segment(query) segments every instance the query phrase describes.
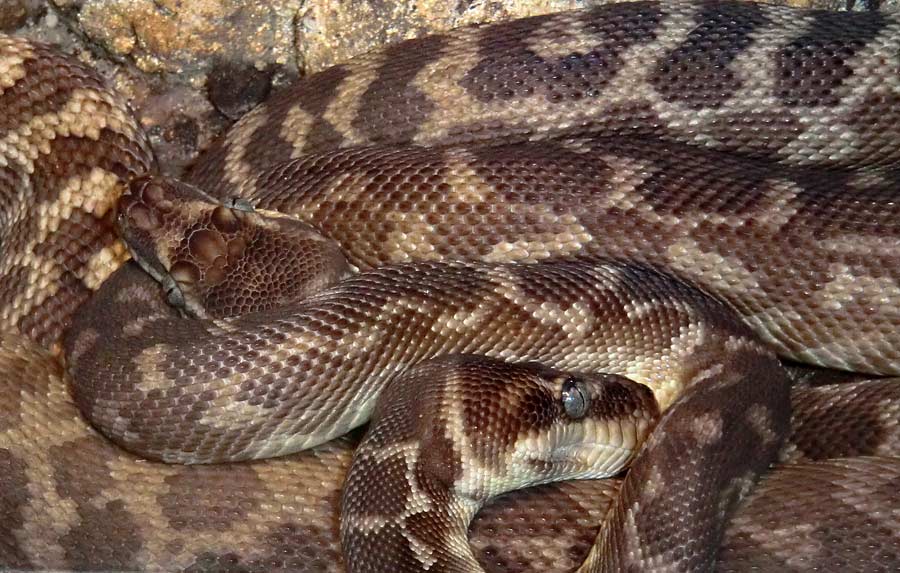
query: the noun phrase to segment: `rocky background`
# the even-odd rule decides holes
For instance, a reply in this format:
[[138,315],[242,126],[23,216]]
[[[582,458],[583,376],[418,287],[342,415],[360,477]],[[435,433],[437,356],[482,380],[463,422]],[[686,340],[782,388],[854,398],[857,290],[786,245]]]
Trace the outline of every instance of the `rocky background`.
[[[52,42],[102,71],[114,86],[127,96],[150,137],[164,172],[177,175],[223,130],[277,87],[386,43],[475,22],[495,21],[605,3],[595,0],[227,0],[0,0],[0,31]],[[774,3],[839,10],[897,10],[900,0],[783,0]]]

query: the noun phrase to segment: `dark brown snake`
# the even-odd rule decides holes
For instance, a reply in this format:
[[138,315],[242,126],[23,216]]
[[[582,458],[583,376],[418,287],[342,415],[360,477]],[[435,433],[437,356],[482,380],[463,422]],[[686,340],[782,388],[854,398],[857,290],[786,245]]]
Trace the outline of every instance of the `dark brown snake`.
[[[0,567],[11,569],[303,570],[416,571],[524,570],[659,570],[893,570],[900,564],[898,385],[890,378],[793,387],[775,356],[876,377],[900,375],[900,75],[900,21],[888,14],[811,12],[731,2],[665,3],[640,2],[466,29],[401,43],[311,76],[247,114],[193,169],[187,180],[224,203],[190,202],[191,188],[156,176],[150,148],[120,98],[89,68],[47,46],[0,37],[0,476]],[[306,260],[308,246],[282,247],[268,232],[299,224],[300,219],[332,239],[359,273],[340,265],[296,301],[272,309],[257,302],[290,291],[286,272],[268,262]],[[189,305],[202,294],[229,317],[182,318],[153,280],[130,263],[115,230],[117,200],[128,187],[117,216],[134,249],[176,302]],[[465,544],[465,526],[487,498],[517,486],[518,472],[536,472],[542,480],[609,475],[631,461],[625,481],[573,481],[509,494],[480,513]],[[350,469],[352,439],[338,437],[369,419],[375,417]],[[145,461],[120,447],[154,460],[205,463],[283,455],[253,462],[191,466]],[[650,428],[656,402],[664,412],[636,458],[630,452]],[[169,239],[142,248],[142,236],[166,230]],[[521,523],[536,535],[517,536]]]

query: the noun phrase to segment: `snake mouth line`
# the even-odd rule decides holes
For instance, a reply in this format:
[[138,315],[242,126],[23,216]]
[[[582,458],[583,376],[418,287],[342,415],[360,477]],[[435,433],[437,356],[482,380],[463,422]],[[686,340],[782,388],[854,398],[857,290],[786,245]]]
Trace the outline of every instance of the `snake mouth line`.
[[637,451],[634,447],[600,442],[588,442],[575,445],[562,446],[545,455],[536,454],[528,457],[528,463],[537,466],[550,466],[558,469],[554,474],[559,473],[563,475],[547,479],[586,479],[608,477],[620,472]]

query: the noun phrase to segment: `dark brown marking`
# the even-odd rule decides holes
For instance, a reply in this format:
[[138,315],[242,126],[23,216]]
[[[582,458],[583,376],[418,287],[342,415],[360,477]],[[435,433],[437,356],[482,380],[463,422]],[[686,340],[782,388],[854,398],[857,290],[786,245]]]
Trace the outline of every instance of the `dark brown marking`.
[[887,93],[871,93],[849,112],[849,118],[848,123],[857,134],[862,141],[872,142],[860,150],[860,156],[865,155],[867,163],[874,165],[896,165],[896,159],[894,155],[893,142],[900,141],[900,94],[886,89]]
[[35,193],[34,198],[35,202],[55,201],[66,180],[74,176],[87,176],[93,170],[98,168],[114,174],[121,181],[127,181],[148,171],[153,161],[142,135],[136,140],[105,128],[100,130],[98,140],[74,135],[59,135],[49,142],[49,153],[38,157],[34,163],[34,172],[31,176]]
[[864,382],[809,388],[797,388],[792,395],[793,415],[790,442],[797,446],[805,459],[814,460],[884,454],[880,449],[890,437],[895,439],[898,432],[896,419],[892,425],[889,417],[872,405],[878,403],[886,403],[892,398],[900,397],[900,392],[891,381],[868,381]]
[[598,96],[603,86],[611,80],[623,65],[622,54],[633,45],[654,39],[661,17],[659,6],[652,1],[602,6],[586,12],[581,31],[597,41],[587,53],[572,53],[549,60],[529,48],[528,42],[543,25],[555,22],[550,16],[540,16],[518,20],[483,29],[478,48],[483,59],[465,74],[460,83],[473,97],[482,102],[528,98],[538,94],[551,103],[565,105],[575,101]]
[[408,40],[385,48],[383,56],[385,63],[374,72],[376,78],[361,96],[357,115],[352,122],[353,127],[373,143],[388,142],[394,143],[410,141],[416,133],[418,127],[435,111],[436,107],[421,90],[412,84],[418,73],[424,68],[441,57],[446,40],[443,36],[434,35],[418,39]]
[[[356,463],[360,464],[360,471],[351,473],[345,488],[352,488],[360,494],[354,498],[352,504],[353,514],[363,519],[369,516],[378,518],[397,519],[406,509],[407,493],[410,489],[406,476],[408,470],[406,459],[399,454],[380,461],[369,457],[361,457]],[[366,483],[354,483],[360,479],[364,479]]]
[[181,467],[179,473],[165,478],[165,483],[168,487],[168,492],[158,497],[160,509],[172,528],[183,531],[225,531],[246,520],[249,513],[260,511],[259,498],[246,493],[263,490],[264,485],[252,467],[244,464],[233,464],[227,473],[219,471],[212,467],[198,466]]
[[62,109],[75,91],[81,89],[97,91],[105,91],[106,87],[95,71],[86,65],[64,55],[57,50],[42,44],[30,44],[35,53],[21,64],[26,75],[11,86],[0,90],[0,109],[5,110],[0,119],[0,138],[4,137],[9,130],[38,116],[55,113]]
[[[222,553],[204,552],[196,555],[194,562],[184,568],[184,573],[251,573],[261,570],[249,563],[245,563],[242,556],[234,552]],[[271,567],[271,563],[266,563],[270,568],[267,570],[277,570],[277,567]]]
[[25,521],[23,512],[31,500],[31,495],[28,490],[29,478],[26,473],[27,464],[5,448],[0,448],[0,474],[3,480],[3,488],[0,488],[0,555],[3,567],[9,567],[15,569],[30,569],[31,565],[28,557],[17,541],[17,534]]
[[100,501],[101,508],[89,503],[79,504],[79,523],[61,537],[59,541],[65,552],[67,562],[74,570],[94,568],[97,563],[115,563],[123,569],[139,569],[141,565],[137,558],[142,545],[141,531],[135,516],[127,509],[121,500]]
[[426,492],[433,497],[437,497],[439,491],[454,487],[454,481],[462,476],[462,462],[459,452],[455,449],[453,440],[447,436],[445,425],[431,422],[414,468],[414,475],[420,489]]
[[408,572],[422,570],[422,564],[406,537],[404,528],[399,524],[389,524],[375,532],[350,531],[349,535],[354,541],[354,549],[348,553],[345,549],[345,558],[349,566],[353,567],[353,563],[364,564],[370,571],[389,571]]
[[[80,278],[68,271],[64,271],[57,282],[57,292],[43,301],[39,306],[32,308],[30,312],[22,316],[17,325],[18,331],[47,348],[58,341],[63,333],[67,328],[76,309],[90,296],[91,292],[85,285]],[[11,269],[7,276],[24,282],[29,285],[27,269],[23,267]],[[43,244],[51,244],[49,240]]]
[[690,33],[683,44],[661,58],[651,79],[653,87],[665,100],[682,102],[694,109],[722,107],[732,95],[744,87],[729,67],[735,57],[752,45],[751,34],[768,23],[768,19],[760,7],[753,4],[710,2],[696,16],[696,27]]
[[777,81],[775,94],[785,105],[802,107],[837,106],[845,93],[841,86],[854,74],[849,61],[883,30],[887,23],[884,15],[877,12],[843,12],[815,11],[812,23],[803,35],[790,42],[776,56]]
[[[126,568],[139,568],[136,558],[142,544],[140,530],[135,518],[120,499],[102,499],[101,495],[110,481],[110,474],[106,464],[108,457],[116,455],[114,448],[101,449],[95,446],[97,438],[90,436],[62,446],[51,447],[48,454],[54,469],[53,478],[57,492],[63,498],[74,502],[80,520],[59,540],[66,553],[66,560],[75,568],[89,567],[97,563],[117,563]],[[115,539],[117,543],[109,543],[109,539]]]

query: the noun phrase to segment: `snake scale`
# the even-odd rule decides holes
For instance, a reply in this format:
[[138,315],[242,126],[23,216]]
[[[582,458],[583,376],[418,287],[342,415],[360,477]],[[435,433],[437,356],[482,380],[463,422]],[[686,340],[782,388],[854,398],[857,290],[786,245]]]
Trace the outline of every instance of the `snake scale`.
[[[156,232],[189,186],[159,177],[151,150],[125,103],[88,67],[46,45],[0,37],[0,560],[4,569],[301,570],[473,570],[587,570],[896,569],[900,556],[898,429],[900,356],[900,219],[897,164],[900,159],[900,21],[888,14],[809,11],[734,2],[636,2],[468,28],[393,45],[311,76],[252,110],[200,159],[185,180],[222,201],[205,212],[189,204],[185,239],[157,247],[141,265],[172,270],[170,285],[187,297],[200,278],[218,283],[245,254],[272,246],[243,236],[247,221],[303,221],[333,240],[358,272],[335,271],[334,283],[296,303],[222,318],[183,318],[154,281],[129,262],[116,225]],[[505,490],[509,467],[554,473],[560,466],[600,464],[579,441],[604,443],[615,453],[604,476],[631,460],[625,480],[574,480],[506,494],[475,517],[466,548],[464,528],[485,498]],[[776,356],[881,379],[790,383]],[[375,415],[353,463],[357,437],[339,437]],[[655,406],[663,412],[639,454],[629,453],[643,437]],[[279,275],[263,263],[247,291]],[[240,312],[249,298],[240,292],[221,299]],[[227,464],[181,465],[143,459],[207,463],[282,456]],[[541,458],[546,442],[564,446]]]

